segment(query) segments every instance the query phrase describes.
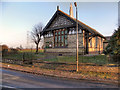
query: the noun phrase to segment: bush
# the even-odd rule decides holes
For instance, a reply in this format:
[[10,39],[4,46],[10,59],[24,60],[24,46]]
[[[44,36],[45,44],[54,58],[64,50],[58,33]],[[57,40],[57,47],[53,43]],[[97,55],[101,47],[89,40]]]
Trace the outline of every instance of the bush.
[[22,59],[24,64],[31,64],[32,65],[33,64],[32,60],[34,57],[35,56],[31,53],[23,53],[23,55]]
[[115,30],[108,43],[107,47],[105,49],[104,53],[107,54],[116,55],[120,55],[120,27],[116,30]]
[[111,55],[110,57],[110,61],[120,63],[120,55]]
[[19,51],[17,49],[11,48],[10,51],[12,53],[17,53]]
[[2,52],[2,57],[3,57],[8,54],[8,49],[3,49]]

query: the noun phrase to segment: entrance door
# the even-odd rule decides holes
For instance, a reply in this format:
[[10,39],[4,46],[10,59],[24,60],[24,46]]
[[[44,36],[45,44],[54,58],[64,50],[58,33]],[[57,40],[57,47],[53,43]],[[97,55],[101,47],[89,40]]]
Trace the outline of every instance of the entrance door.
[[85,32],[85,40],[86,44],[85,53],[88,54],[89,54],[88,44],[89,42],[89,36],[88,38],[89,33],[87,32]]

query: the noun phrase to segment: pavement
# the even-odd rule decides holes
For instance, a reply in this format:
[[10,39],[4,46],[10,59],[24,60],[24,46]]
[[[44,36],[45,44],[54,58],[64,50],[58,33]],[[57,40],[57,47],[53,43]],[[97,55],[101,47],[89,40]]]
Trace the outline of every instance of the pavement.
[[53,77],[40,75],[36,75],[34,74],[28,73],[17,71],[10,70],[6,69],[0,69],[1,72],[2,70],[2,85],[3,89],[6,88],[18,89],[23,90],[27,88],[35,88],[33,89],[37,88],[36,89],[40,88],[38,89],[43,88],[118,88],[118,85],[110,83],[110,84],[103,83],[90,81],[82,80],[76,80],[64,78]]

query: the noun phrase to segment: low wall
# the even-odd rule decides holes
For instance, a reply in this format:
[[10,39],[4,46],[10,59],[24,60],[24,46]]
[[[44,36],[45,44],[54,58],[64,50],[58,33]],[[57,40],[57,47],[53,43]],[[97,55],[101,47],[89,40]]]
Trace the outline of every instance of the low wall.
[[[49,53],[53,54],[57,53],[56,54],[69,55],[76,55],[76,48],[47,48],[46,50],[45,48],[45,53]],[[79,48],[79,54],[84,54],[84,50],[81,48]]]

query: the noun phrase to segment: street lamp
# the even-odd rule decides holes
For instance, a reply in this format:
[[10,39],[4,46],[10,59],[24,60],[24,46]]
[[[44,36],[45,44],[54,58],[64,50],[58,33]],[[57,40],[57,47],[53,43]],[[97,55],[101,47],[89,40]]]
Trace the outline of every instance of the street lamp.
[[78,19],[77,14],[77,3],[75,1],[74,4],[76,8],[76,70],[78,73],[78,22],[77,17]]

